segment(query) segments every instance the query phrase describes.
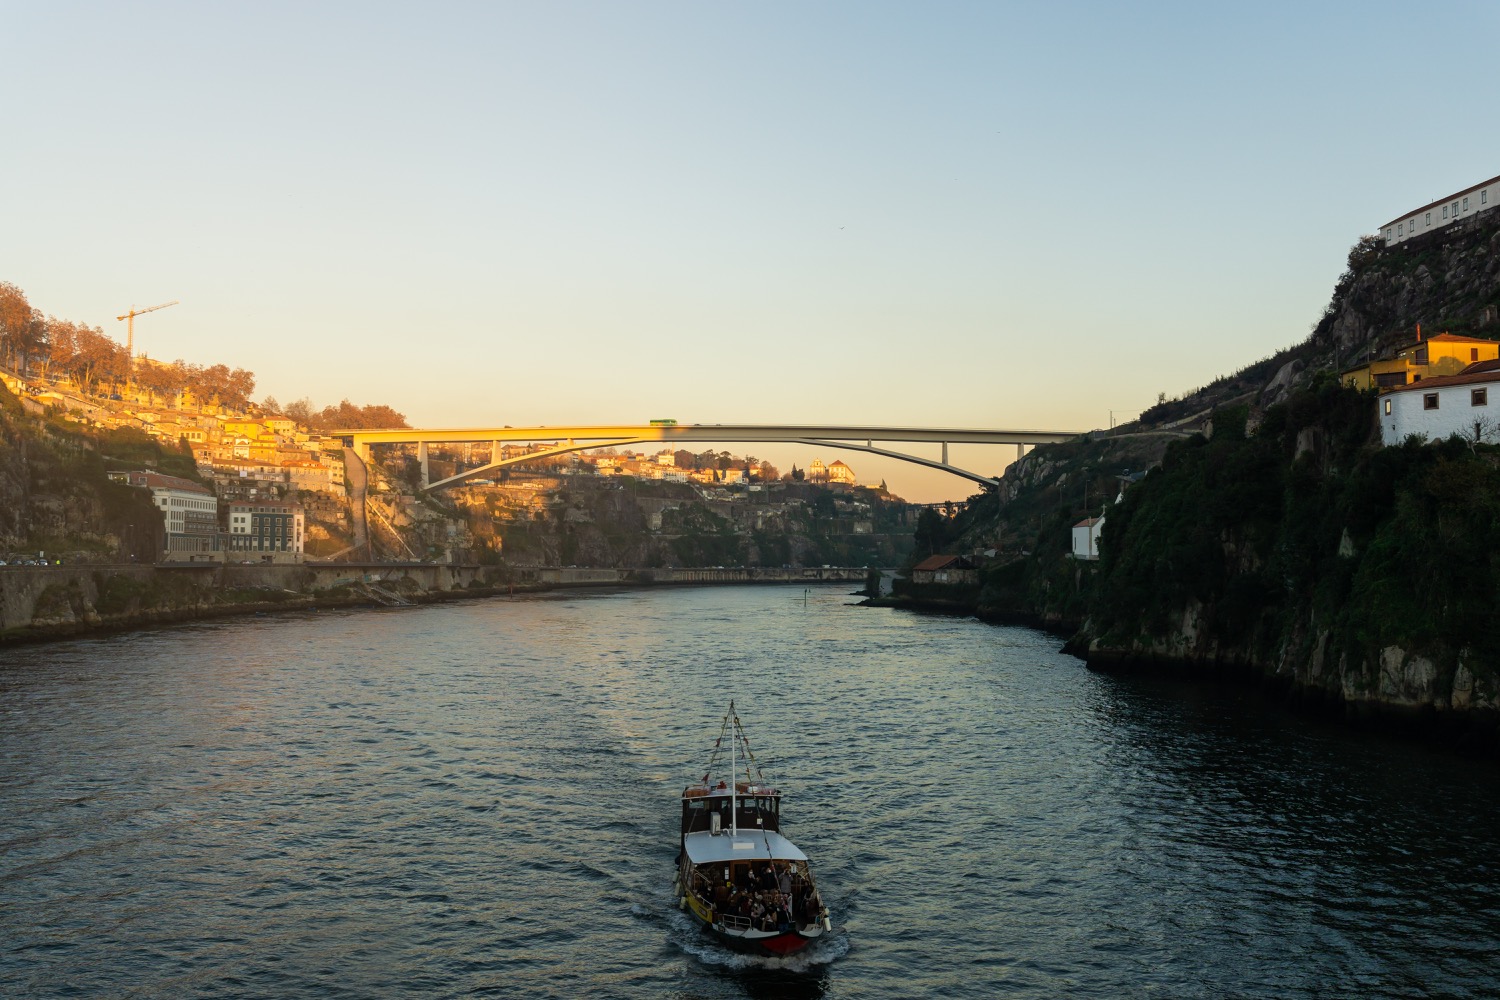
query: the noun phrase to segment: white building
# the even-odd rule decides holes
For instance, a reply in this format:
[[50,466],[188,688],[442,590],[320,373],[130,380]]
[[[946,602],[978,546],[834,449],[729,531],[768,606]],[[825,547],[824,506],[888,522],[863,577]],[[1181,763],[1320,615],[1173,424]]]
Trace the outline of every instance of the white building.
[[1099,539],[1102,534],[1105,518],[1101,516],[1096,518],[1087,518],[1075,524],[1072,529],[1072,554],[1075,559],[1089,561],[1099,560]]
[[842,483],[853,485],[857,482],[853,469],[839,459],[827,467],[826,475],[829,482]]
[[163,542],[163,558],[170,560],[191,560],[194,554],[211,553],[220,550],[216,495],[204,486],[182,478],[145,471],[111,472],[109,478],[132,485],[149,489],[154,503],[163,515],[165,531]]
[[1431,232],[1494,207],[1500,194],[1500,177],[1495,177],[1469,188],[1458,192],[1405,214],[1385,224],[1380,231],[1388,247],[1416,236]]
[[1414,434],[1431,441],[1446,439],[1454,434],[1487,442],[1500,441],[1500,369],[1500,362],[1482,362],[1456,375],[1434,377],[1391,389],[1377,401],[1382,443],[1387,446],[1400,444]]

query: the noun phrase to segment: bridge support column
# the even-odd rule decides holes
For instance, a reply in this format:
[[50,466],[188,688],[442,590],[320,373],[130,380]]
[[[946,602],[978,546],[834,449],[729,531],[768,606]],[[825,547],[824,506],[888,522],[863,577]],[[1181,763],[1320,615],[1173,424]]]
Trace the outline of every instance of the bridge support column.
[[942,456],[941,460],[943,465],[949,465],[948,442],[942,442]]
[[430,473],[429,464],[428,445],[426,441],[420,441],[418,444],[418,459],[420,466],[420,484],[424,489],[430,484]]
[[1025,445],[1021,443],[1018,443],[1016,457],[1017,461],[1021,460],[1025,454]]
[[502,451],[502,443],[498,440],[493,440],[491,444],[491,454],[489,462],[492,464],[501,461]]

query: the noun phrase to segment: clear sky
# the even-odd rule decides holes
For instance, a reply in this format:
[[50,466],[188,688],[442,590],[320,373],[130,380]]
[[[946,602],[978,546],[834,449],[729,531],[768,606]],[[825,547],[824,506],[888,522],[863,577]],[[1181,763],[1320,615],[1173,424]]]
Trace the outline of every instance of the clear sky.
[[[47,313],[125,333],[114,317],[130,306],[182,300],[137,322],[137,346],[149,356],[253,369],[260,397],[391,404],[418,426],[636,421],[881,423],[1058,429],[1102,427],[1302,339],[1325,305],[1351,242],[1401,211],[1500,173],[1493,52],[1500,16],[1496,3],[875,3],[844,3],[6,4],[0,70],[0,273]],[[967,482],[853,454],[824,453],[916,500],[963,497]],[[1014,449],[954,454],[994,472]],[[805,466],[814,453],[761,448],[756,454]]]

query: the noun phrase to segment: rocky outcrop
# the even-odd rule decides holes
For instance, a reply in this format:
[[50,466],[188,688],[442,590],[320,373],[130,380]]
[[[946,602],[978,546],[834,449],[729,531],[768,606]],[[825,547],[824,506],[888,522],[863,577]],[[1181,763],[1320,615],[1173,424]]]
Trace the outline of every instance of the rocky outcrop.
[[1491,210],[1422,237],[1388,248],[1375,248],[1364,255],[1352,254],[1350,270],[1340,279],[1323,317],[1314,330],[1311,343],[1322,352],[1332,352],[1344,366],[1382,355],[1414,341],[1418,323],[1427,334],[1445,331],[1492,338],[1500,336],[1500,219],[1500,212]]

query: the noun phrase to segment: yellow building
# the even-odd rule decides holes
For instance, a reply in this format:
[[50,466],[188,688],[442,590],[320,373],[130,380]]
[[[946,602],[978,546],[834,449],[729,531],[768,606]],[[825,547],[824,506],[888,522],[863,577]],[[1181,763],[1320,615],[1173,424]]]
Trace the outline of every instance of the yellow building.
[[1398,351],[1394,357],[1374,361],[1344,371],[1341,376],[1346,384],[1360,389],[1377,388],[1383,390],[1420,381],[1425,377],[1457,374],[1472,363],[1500,359],[1500,342],[1443,333],[1423,339]]

